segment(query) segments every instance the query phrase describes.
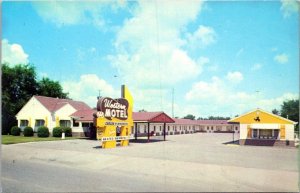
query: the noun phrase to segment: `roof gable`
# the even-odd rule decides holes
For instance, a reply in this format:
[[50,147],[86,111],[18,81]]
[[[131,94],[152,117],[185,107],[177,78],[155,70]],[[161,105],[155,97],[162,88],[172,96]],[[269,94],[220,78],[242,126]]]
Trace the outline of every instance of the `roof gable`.
[[296,122],[290,120],[274,114],[264,111],[260,109],[256,109],[256,110],[251,111],[240,116],[232,119],[227,122],[238,122],[242,124],[259,124],[257,123],[266,124],[296,124]]
[[174,121],[173,119],[163,112],[133,112],[133,120],[136,121],[152,122],[161,123],[173,123]]
[[49,97],[41,96],[32,96],[35,98],[49,111],[52,112],[54,112],[61,108],[67,104],[69,104],[74,108],[77,110],[86,110],[91,109],[88,105],[83,102],[79,101],[75,101],[68,99],[62,99]]

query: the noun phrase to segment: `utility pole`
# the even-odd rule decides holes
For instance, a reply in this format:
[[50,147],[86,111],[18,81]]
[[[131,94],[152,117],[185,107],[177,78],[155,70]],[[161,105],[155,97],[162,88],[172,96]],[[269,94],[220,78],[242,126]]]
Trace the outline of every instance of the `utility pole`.
[[99,94],[97,98],[98,99],[102,98],[101,97],[101,90],[99,88],[98,92],[99,90]]
[[174,88],[172,88],[172,118],[174,118]]

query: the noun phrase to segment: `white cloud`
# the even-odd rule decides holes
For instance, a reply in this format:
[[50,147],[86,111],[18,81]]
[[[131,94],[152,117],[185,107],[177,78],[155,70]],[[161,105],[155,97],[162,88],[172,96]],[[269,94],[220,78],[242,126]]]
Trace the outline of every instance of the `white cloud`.
[[281,0],[282,5],[281,6],[280,10],[282,11],[285,18],[286,18],[293,14],[293,13],[297,13],[299,10],[299,1],[295,0]]
[[188,43],[191,48],[202,48],[207,46],[215,42],[216,40],[216,34],[213,28],[206,26],[200,25],[196,31],[192,34],[188,34],[187,36],[188,40]]
[[2,59],[1,63],[7,63],[12,66],[18,64],[26,64],[29,62],[28,59],[28,54],[25,53],[21,45],[17,44],[10,44],[7,39],[3,39],[2,42]]
[[228,72],[227,76],[226,77],[230,82],[237,83],[241,82],[243,79],[243,74],[240,72],[237,71],[233,72]]
[[97,97],[99,94],[99,89],[100,91],[101,96],[109,96],[113,98],[119,98],[121,94],[116,91],[112,86],[104,80],[98,77],[97,75],[93,74],[83,74],[85,75],[81,75],[79,80],[74,80],[64,81],[62,82],[62,86],[65,92],[69,92],[69,95],[72,99],[77,100],[83,101],[85,102],[92,107],[95,107],[97,102]]
[[123,1],[115,1],[103,0],[101,1],[91,1],[87,2],[73,1],[46,1],[34,2],[33,5],[40,17],[42,17],[46,21],[52,22],[58,26],[79,24],[83,23],[87,23],[92,24],[102,30],[106,22],[101,14],[106,8],[112,8],[112,10],[116,10],[125,6]]
[[188,2],[182,0],[178,1],[153,1],[138,1],[138,5],[133,12],[133,17],[125,21],[123,26],[119,29],[115,43],[116,54],[108,57],[114,67],[118,69],[120,75],[128,85],[138,85],[142,87],[161,84],[168,85],[197,76],[201,73],[202,69],[195,59],[191,58],[186,51],[180,47],[185,44],[185,40],[181,39],[180,33],[182,28],[195,19],[201,7],[201,1],[192,1]]
[[259,63],[257,63],[253,65],[251,69],[251,71],[256,71],[260,69],[261,69],[262,65]]
[[283,64],[288,62],[289,59],[287,54],[283,53],[281,54],[279,54],[274,57],[274,60],[279,63]]
[[285,93],[280,96],[276,97],[266,97],[260,94],[254,93],[249,93],[241,91],[237,91],[228,83],[217,77],[213,77],[211,81],[208,82],[202,81],[195,83],[189,91],[185,94],[186,104],[182,109],[184,109],[183,112],[187,112],[195,114],[197,116],[207,116],[212,115],[229,116],[233,116],[237,114],[241,114],[256,108],[260,108],[265,110],[270,111],[275,108],[279,108],[283,101],[291,99],[296,99],[300,96],[295,93]]

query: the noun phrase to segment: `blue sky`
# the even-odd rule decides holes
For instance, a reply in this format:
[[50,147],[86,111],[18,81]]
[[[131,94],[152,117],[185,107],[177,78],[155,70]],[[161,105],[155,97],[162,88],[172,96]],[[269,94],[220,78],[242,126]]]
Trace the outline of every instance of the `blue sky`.
[[75,100],[81,100],[92,106],[96,106],[96,97],[101,89],[101,96],[120,97],[120,85],[125,83],[131,91],[135,100],[134,110],[164,111],[171,115],[172,103],[172,89],[175,89],[174,114],[180,117],[189,114],[205,117],[210,115],[229,116],[240,114],[258,107],[270,111],[275,108],[279,109],[283,100],[299,98],[299,7],[295,1],[151,1],[104,1],[74,2],[61,1],[57,2],[2,2],[2,62],[7,62],[11,65],[30,62],[35,65],[39,78],[44,76],[60,81],[65,91]]

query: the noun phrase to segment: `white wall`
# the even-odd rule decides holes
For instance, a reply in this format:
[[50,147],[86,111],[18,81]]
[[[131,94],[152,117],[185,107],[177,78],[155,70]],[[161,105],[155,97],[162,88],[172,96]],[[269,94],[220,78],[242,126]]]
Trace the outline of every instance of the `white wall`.
[[246,139],[247,137],[247,124],[240,124],[240,139]]
[[18,126],[20,126],[20,120],[28,120],[28,122],[31,118],[31,122],[29,126],[33,128],[34,129],[35,124],[35,120],[39,119],[44,120],[45,120],[47,116],[48,121],[48,125],[51,125],[51,115],[49,111],[36,99],[33,96],[24,106],[16,116],[16,117],[18,121]]
[[286,136],[285,134],[286,137],[286,140],[294,140],[294,125],[290,124],[286,124],[285,126],[286,130],[285,128],[286,132]]

